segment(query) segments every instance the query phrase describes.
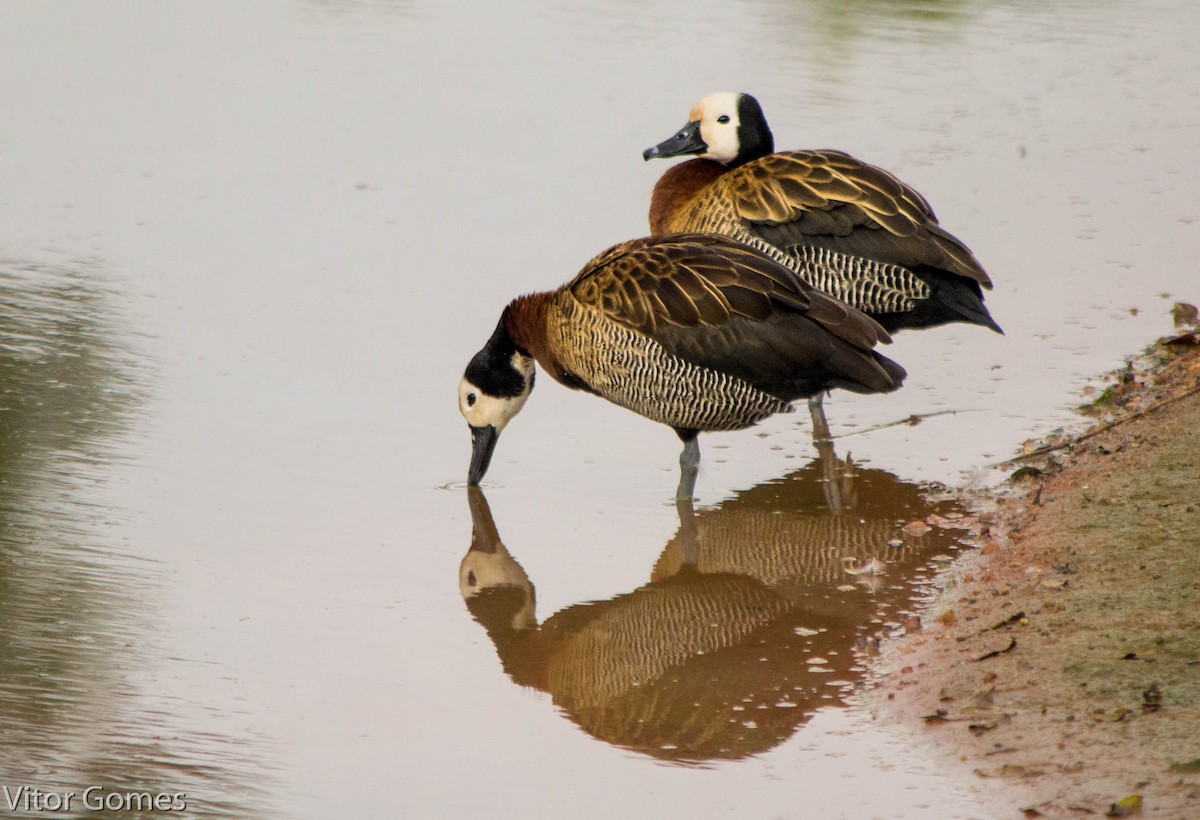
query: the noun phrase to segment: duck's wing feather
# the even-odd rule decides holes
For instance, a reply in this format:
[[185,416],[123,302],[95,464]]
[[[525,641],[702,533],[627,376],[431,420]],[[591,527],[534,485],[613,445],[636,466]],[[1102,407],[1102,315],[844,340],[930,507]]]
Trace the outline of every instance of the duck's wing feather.
[[669,352],[695,364],[744,379],[769,393],[804,395],[804,385],[826,379],[832,385],[875,392],[895,389],[904,372],[872,352],[877,343],[891,341],[881,326],[861,312],[810,287],[787,268],[754,249],[721,236],[702,234],[669,234],[622,243],[592,260],[565,288],[582,304],[600,310],[606,318],[653,339]]
[[992,281],[969,249],[939,225],[934,212],[923,196],[891,174],[837,150],[779,152],[731,170],[720,179],[737,216],[748,233],[792,254],[805,247],[823,248],[909,268],[923,265],[957,274],[990,289]]

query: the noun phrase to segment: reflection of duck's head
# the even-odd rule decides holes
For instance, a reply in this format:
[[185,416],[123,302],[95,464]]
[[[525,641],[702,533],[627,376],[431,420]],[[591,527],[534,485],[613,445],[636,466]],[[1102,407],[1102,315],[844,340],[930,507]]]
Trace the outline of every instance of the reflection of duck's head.
[[486,498],[478,487],[468,487],[468,497],[472,519],[472,542],[459,567],[459,589],[470,610],[490,630],[503,627],[514,630],[526,630],[536,626],[534,588],[524,570],[503,545],[491,514]]

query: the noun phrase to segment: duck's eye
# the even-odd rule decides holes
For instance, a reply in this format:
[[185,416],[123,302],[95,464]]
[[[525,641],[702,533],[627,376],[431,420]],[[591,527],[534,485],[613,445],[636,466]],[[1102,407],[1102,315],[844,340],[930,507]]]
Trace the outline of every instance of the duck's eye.
[[468,406],[474,406],[477,400],[477,397],[475,393],[472,392],[467,395],[466,399]]
[[718,123],[723,124],[728,124],[730,121],[730,117],[727,115],[721,115],[717,120]]

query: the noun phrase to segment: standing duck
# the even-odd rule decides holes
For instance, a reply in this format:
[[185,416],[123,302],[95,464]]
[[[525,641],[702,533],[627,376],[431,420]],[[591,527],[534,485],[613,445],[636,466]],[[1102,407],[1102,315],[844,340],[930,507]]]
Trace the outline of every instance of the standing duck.
[[888,172],[836,150],[774,152],[773,137],[758,101],[750,95],[724,92],[704,97],[691,111],[688,123],[674,136],[643,152],[644,160],[689,155],[699,158],[671,167],[658,181],[652,195],[649,218],[652,234],[693,231],[726,235],[760,250],[797,273],[806,283],[867,313],[890,332],[963,321],[1002,332],[983,304],[982,289],[993,286],[987,274],[966,245],[942,228],[925,198]]
[[475,487],[486,474],[499,434],[526,402],[534,383],[535,361],[565,387],[584,390],[673,428],[684,444],[677,499],[692,498],[699,461],[699,432],[742,429],[776,413],[790,411],[790,402],[839,387],[861,393],[889,392],[899,387],[905,375],[903,368],[872,350],[877,343],[891,341],[884,329],[866,315],[810,287],[788,269],[750,246],[717,235],[673,234],[635,240],[615,246],[591,260],[574,279],[556,290],[518,297],[505,308],[489,341],[469,362],[459,388],[459,408],[469,425],[474,442],[467,483]]

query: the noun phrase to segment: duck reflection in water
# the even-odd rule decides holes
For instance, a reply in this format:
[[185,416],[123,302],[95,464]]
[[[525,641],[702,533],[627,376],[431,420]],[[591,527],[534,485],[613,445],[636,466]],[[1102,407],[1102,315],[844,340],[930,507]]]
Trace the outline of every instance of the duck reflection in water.
[[[898,524],[951,508],[927,500],[922,490],[880,470],[859,470],[856,480],[860,506],[853,515],[834,514],[824,505],[828,466],[817,461],[790,475],[743,492],[715,508],[695,512],[689,499],[676,502],[681,524],[652,569],[649,583],[607,600],[573,605],[538,623],[534,585],[502,541],[481,489],[468,488],[473,527],[471,546],[460,567],[460,590],[473,617],[486,629],[507,675],[517,684],[547,692],[568,717],[597,739],[662,760],[690,764],[762,754],[783,742],[819,708],[839,703],[847,687],[862,676],[854,644],[872,628],[872,619],[895,620],[912,595],[909,581],[930,553],[952,548],[954,532],[936,528],[920,539],[904,535]],[[847,558],[863,566],[875,558],[889,564],[882,584],[864,586],[846,572]]]

